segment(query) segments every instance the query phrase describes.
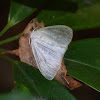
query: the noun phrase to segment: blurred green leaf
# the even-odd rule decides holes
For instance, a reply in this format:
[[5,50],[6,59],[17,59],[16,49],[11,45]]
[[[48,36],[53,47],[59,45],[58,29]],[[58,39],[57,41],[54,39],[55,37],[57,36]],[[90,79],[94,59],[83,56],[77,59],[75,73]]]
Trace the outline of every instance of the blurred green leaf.
[[41,0],[43,1],[39,0],[34,0],[36,1],[32,0],[13,0],[18,3],[23,4],[30,7],[40,9],[40,7],[42,11],[43,9],[46,10],[53,10],[56,11],[54,10],[61,11],[74,12],[79,9],[91,6],[95,4],[100,1],[100,0]]
[[21,62],[16,61],[16,62],[13,63],[14,73],[16,83],[20,85],[24,85],[26,87],[31,91],[32,95],[33,95],[45,98],[45,99],[56,100],[62,99],[65,100],[76,100],[74,96],[70,93],[69,94],[68,90],[55,80],[50,81],[44,78],[40,72],[39,71],[39,70],[33,67]]
[[10,10],[8,19],[8,23],[11,23],[12,26],[16,24],[27,17],[31,14],[37,9],[35,8],[29,7],[22,4],[17,3],[13,1],[12,1],[10,6]]
[[11,27],[24,19],[34,12],[36,9],[37,8],[32,8],[24,5],[22,4],[17,3],[13,1],[11,1],[10,10],[8,19],[8,23],[0,33],[0,37],[1,36]]
[[68,50],[65,55],[64,60],[65,58],[65,63],[68,71],[68,75],[69,74],[79,80],[90,86],[100,92],[100,39],[84,39],[86,40],[81,40],[74,42],[72,42],[69,46]]
[[34,98],[31,94],[29,90],[27,90],[29,89],[25,87],[21,85],[22,86],[16,86],[11,92],[1,95],[0,96],[0,100],[35,100],[32,98]]
[[58,10],[43,10],[37,17],[40,21],[42,20],[45,24],[45,26],[56,25],[61,25],[59,24],[64,25],[66,25],[70,27],[74,30],[86,29],[91,28],[100,27],[100,12],[99,14],[100,10],[100,3],[98,3],[94,4],[96,3],[92,4],[91,6],[85,7],[79,9],[75,12],[71,12]]
[[2,45],[6,43],[11,42],[15,40],[20,38],[21,34],[19,34],[17,35],[12,37],[4,40],[0,41],[0,45]]
[[[44,78],[43,76],[38,69],[37,69],[32,66],[30,66],[24,63],[18,61],[14,61],[14,60],[7,57],[8,56],[2,55],[0,53],[0,57],[8,61],[12,64],[13,68],[14,78],[16,85],[16,86],[18,90],[21,89],[23,90],[24,87],[27,91],[27,89],[30,91],[29,94],[31,93],[32,96],[38,98],[44,98],[46,100],[52,100],[50,99],[55,100],[64,99],[64,100],[68,99],[69,100],[76,100],[76,98],[70,93],[69,92],[69,91],[58,82],[55,80],[50,81]],[[21,97],[22,98],[23,98],[22,95],[23,91],[21,91],[21,94],[20,94],[20,91],[18,92],[19,94],[14,95],[10,95],[12,96],[10,97],[9,93],[7,96],[9,98],[11,98],[11,99],[8,100],[12,100],[13,97],[13,96],[17,98],[20,98],[20,96],[21,95]],[[24,99],[27,100],[31,100],[29,99]],[[16,89],[12,90],[15,91],[15,90]],[[2,100],[7,100],[5,99],[4,99]],[[14,99],[13,100],[17,100],[15,99]]]

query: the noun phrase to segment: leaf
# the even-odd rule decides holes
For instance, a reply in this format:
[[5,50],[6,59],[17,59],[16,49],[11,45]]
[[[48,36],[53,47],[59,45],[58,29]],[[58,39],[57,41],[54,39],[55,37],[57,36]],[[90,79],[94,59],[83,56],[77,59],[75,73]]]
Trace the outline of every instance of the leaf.
[[55,80],[50,81],[44,78],[39,71],[39,70],[33,67],[21,62],[16,61],[16,62],[13,63],[14,72],[15,80],[17,84],[21,84],[28,88],[31,92],[32,94],[36,96],[36,95],[40,97],[42,97],[46,99],[59,100],[59,99],[68,100],[76,100],[74,96],[70,93],[69,93],[67,89],[65,88],[59,83]]
[[[46,100],[57,100],[61,99],[66,100],[76,100],[76,98],[70,93],[69,92],[69,91],[58,82],[55,80],[50,81],[44,78],[43,76],[38,69],[35,68],[24,63],[17,61],[15,61],[11,59],[6,56],[2,55],[0,55],[0,57],[10,62],[13,66],[14,80],[15,78],[16,87],[15,87],[13,91],[15,91],[15,89],[17,86],[18,92],[20,95],[18,96],[22,95],[19,90],[22,88],[23,91],[23,89],[26,90],[26,94],[28,90],[28,95],[30,95],[30,92],[32,96],[37,98],[41,98],[41,97],[45,99]],[[21,93],[23,93],[22,91]]]
[[86,40],[81,40],[74,42],[72,42],[69,46],[69,48],[65,55],[64,60],[65,58],[65,62],[68,72],[68,74],[81,81],[98,91],[100,92],[100,80],[99,82],[100,78],[100,39],[84,39]]
[[21,34],[19,34],[17,35],[12,37],[4,40],[0,41],[0,45],[2,45],[6,43],[11,42],[20,38]]
[[8,29],[13,26],[27,17],[31,14],[36,10],[36,8],[32,8],[24,5],[22,4],[17,3],[13,1],[11,1],[10,10],[8,19],[8,23],[0,33],[0,36],[2,36],[7,30]]
[[72,12],[61,10],[42,10],[42,12],[36,17],[40,20],[44,20],[43,21],[45,24],[45,26],[56,25],[66,25],[70,27],[74,30],[78,30],[92,28],[99,27],[100,25],[100,12],[99,14],[100,10],[100,1],[99,3],[95,3],[90,6],[88,6],[78,9],[74,12]]
[[22,4],[17,3],[13,1],[11,3],[9,16],[8,19],[8,23],[11,23],[13,25],[17,24],[19,22],[24,19],[31,14],[36,10],[36,8],[32,8],[24,5]]
[[34,98],[31,94],[29,90],[27,90],[29,89],[21,85],[20,86],[16,86],[10,93],[5,93],[7,94],[0,95],[0,100],[35,100],[32,98]]

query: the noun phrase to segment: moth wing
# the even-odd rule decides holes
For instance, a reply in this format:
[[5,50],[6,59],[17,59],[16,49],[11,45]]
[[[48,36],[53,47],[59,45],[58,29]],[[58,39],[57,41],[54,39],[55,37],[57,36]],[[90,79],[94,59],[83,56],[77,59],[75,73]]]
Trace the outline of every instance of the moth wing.
[[38,67],[43,76],[49,80],[52,80],[54,78],[58,71],[61,65],[62,59],[66,50],[67,50],[68,46],[68,45],[70,42],[72,38],[72,29],[71,31],[70,29],[71,33],[69,33],[67,32],[69,28],[64,26],[59,26],[59,25],[57,26],[52,26],[40,29],[32,33],[30,39],[31,37],[31,45],[34,56]]

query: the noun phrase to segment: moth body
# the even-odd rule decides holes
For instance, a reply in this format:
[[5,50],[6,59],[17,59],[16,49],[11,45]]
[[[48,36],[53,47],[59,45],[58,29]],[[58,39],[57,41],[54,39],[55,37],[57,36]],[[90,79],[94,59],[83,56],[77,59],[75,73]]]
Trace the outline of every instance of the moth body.
[[73,33],[72,29],[66,26],[62,25],[54,25],[56,26],[51,26],[42,28],[37,30],[38,31],[33,31],[30,36],[31,42],[30,44],[32,48],[32,51],[33,53],[38,67],[43,76],[49,80],[52,80],[54,78],[58,71],[60,67],[62,60],[63,57],[65,53],[68,48],[68,46],[72,39]]

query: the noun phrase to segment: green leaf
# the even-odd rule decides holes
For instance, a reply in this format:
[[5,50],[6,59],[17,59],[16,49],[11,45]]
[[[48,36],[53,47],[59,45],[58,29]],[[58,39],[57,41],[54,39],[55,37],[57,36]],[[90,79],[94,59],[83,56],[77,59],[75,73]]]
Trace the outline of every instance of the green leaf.
[[43,21],[45,24],[45,26],[56,25],[61,25],[59,24],[64,25],[66,25],[70,27],[74,30],[86,29],[91,28],[99,27],[100,25],[100,12],[99,14],[100,10],[100,1],[99,3],[95,3],[90,6],[88,6],[78,9],[74,12],[72,12],[61,10],[44,10],[36,17],[40,20],[44,20]]
[[46,99],[59,100],[59,99],[68,100],[76,100],[74,96],[70,93],[69,93],[67,89],[65,88],[59,83],[55,80],[50,81],[44,78],[40,72],[39,71],[39,70],[33,67],[21,62],[15,62],[13,63],[14,73],[16,83],[20,85],[24,85],[26,87],[30,90],[32,94],[36,96],[37,95],[38,97],[42,97]]
[[[15,61],[11,59],[6,56],[2,55],[0,55],[0,57],[8,61],[12,64],[13,68],[14,77],[17,89],[19,90],[21,87],[23,91],[23,88],[26,88],[26,91],[28,88],[29,92],[28,94],[32,93],[31,94],[32,96],[38,98],[45,98],[45,100],[52,100],[50,99],[55,100],[63,99],[66,100],[76,100],[76,98],[70,93],[69,92],[69,91],[58,82],[55,80],[50,81],[44,78],[38,69],[37,69],[32,66],[30,66],[24,63],[17,61]],[[20,91],[18,92],[20,94],[19,97],[20,97],[21,94],[20,93]],[[17,98],[16,96],[18,96],[18,95],[15,95],[15,97]],[[24,99],[27,100],[31,100],[29,99]],[[13,92],[15,89],[14,87],[14,89]],[[11,100],[13,99],[8,99]],[[3,100],[5,100],[4,98]]]
[[9,28],[13,26],[27,17],[33,13],[36,9],[37,8],[32,8],[24,5],[22,4],[17,3],[13,1],[11,1],[10,10],[8,19],[8,23],[0,33],[0,36],[2,36]]
[[32,8],[24,5],[22,4],[17,3],[13,1],[11,3],[9,16],[8,19],[8,23],[11,23],[11,25],[15,25],[16,24],[27,17],[28,16],[33,13],[36,9],[37,8]]
[[31,94],[29,90],[27,90],[29,89],[25,87],[21,85],[22,86],[17,86],[9,93],[5,93],[7,94],[0,95],[0,100],[35,100],[32,98],[34,98]]
[[12,37],[4,40],[0,41],[0,45],[2,45],[6,43],[11,42],[15,40],[20,38],[21,34],[19,34],[17,35]]
[[68,50],[65,55],[64,59],[65,59],[66,66],[68,71],[68,75],[69,74],[79,80],[90,86],[100,92],[100,39],[84,39],[86,40],[81,40],[74,42],[72,42],[69,46]]

